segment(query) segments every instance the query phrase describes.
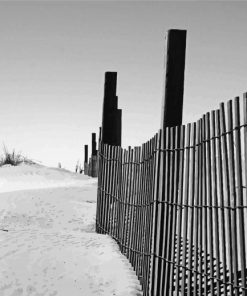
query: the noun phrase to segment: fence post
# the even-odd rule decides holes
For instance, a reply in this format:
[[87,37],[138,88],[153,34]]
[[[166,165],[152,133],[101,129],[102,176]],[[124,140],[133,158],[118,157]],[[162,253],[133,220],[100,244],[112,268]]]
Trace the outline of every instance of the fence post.
[[92,148],[91,165],[91,176],[93,177],[97,177],[97,158],[96,141],[96,133],[92,133]]
[[97,155],[96,148],[96,133],[92,133],[92,155]]
[[122,110],[118,108],[118,97],[116,96],[117,78],[117,72],[106,72],[105,75],[104,98],[103,105],[102,128],[102,142],[106,144],[117,146],[121,146],[121,128]]
[[182,124],[183,95],[184,89],[184,77],[185,63],[186,41],[186,30],[176,30],[172,29],[167,32],[166,39],[166,46],[165,69],[165,80],[163,100],[162,109],[161,120],[161,128],[177,126]]
[[84,175],[88,175],[88,145],[84,145]]

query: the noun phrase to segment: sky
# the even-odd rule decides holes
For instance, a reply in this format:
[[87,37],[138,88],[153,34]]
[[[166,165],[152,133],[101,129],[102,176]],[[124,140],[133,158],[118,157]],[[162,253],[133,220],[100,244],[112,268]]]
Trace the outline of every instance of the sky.
[[117,92],[119,99],[119,108],[123,109],[122,134],[123,147],[140,145],[145,142],[157,132],[160,126],[164,78],[165,34],[168,29],[187,29],[187,35],[183,120],[184,124],[195,121],[208,111],[218,108],[219,103],[242,95],[247,89],[247,20],[246,16],[247,2],[179,1],[172,2],[140,1],[82,1],[32,1],[26,2],[20,1],[0,1],[0,151],[2,144],[46,165],[55,166],[60,162],[64,168],[74,169],[77,160],[83,161],[85,143],[91,148],[91,132],[97,132],[101,123],[104,82],[104,73],[109,70],[118,72]]

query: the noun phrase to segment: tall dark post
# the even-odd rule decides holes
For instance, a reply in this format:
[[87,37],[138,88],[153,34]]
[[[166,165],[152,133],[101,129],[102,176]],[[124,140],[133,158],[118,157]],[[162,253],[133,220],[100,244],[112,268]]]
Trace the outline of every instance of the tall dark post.
[[96,133],[92,133],[92,156],[95,155],[97,155],[96,146]]
[[84,145],[84,162],[87,163],[88,163],[88,145]]
[[176,30],[172,29],[167,32],[166,39],[166,46],[165,69],[165,81],[164,94],[162,108],[162,115],[161,128],[176,126],[182,124],[183,97],[184,89],[184,78],[185,64],[186,42],[186,30]]
[[104,99],[103,105],[102,126],[102,142],[110,145],[121,146],[121,111],[118,107],[118,98],[116,94],[117,82],[117,72],[105,72]]
[[115,142],[117,146],[121,146],[121,142],[122,128],[122,111],[121,109],[117,109],[116,112],[116,117],[115,121],[116,119],[115,125],[116,123],[116,127],[115,132],[116,130],[115,137]]
[[89,161],[89,164],[88,175],[92,177],[97,177],[97,158],[96,141],[96,133],[92,133],[92,152],[91,157]]
[[84,175],[88,175],[88,145],[84,145]]
[[99,141],[101,141],[102,137],[102,129],[103,128],[99,127]]

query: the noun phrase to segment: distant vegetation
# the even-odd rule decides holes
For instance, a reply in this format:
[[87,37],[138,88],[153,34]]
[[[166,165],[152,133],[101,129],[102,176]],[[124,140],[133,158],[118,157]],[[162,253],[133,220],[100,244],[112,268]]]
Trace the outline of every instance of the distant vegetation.
[[13,151],[11,152],[7,149],[5,145],[3,147],[3,153],[0,157],[0,166],[7,165],[17,166],[21,164],[22,163],[33,164],[36,163],[26,157],[24,157],[21,153],[17,153],[13,148]]

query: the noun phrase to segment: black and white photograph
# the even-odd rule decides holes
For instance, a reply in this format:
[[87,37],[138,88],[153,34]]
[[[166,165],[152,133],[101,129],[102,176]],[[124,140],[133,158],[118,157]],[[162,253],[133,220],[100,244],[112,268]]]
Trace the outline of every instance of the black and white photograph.
[[133,1],[125,0],[0,0],[0,296],[247,296],[247,1],[209,0],[137,0]]

